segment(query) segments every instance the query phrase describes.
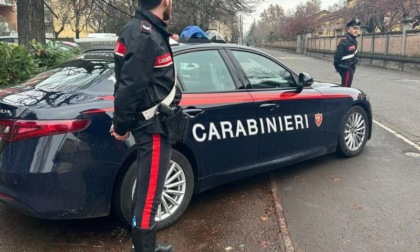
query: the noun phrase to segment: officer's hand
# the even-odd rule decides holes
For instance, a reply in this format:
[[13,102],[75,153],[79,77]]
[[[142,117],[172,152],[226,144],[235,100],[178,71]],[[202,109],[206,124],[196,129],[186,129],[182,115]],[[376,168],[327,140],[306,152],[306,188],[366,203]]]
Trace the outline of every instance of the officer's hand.
[[121,136],[114,132],[114,136],[117,140],[122,141],[124,141],[128,139],[130,135],[130,132],[127,132],[125,135]]
[[126,134],[122,136],[118,134],[114,131],[114,127],[112,124],[111,127],[109,131],[111,135],[115,137],[115,139],[120,141],[124,141],[128,139],[130,135],[130,134],[129,130]]
[[114,132],[110,134],[114,136],[116,140],[123,141],[127,140],[129,138],[130,134],[130,132],[128,132],[124,135],[123,136],[119,135],[115,132]]
[[173,34],[172,33],[171,38],[178,42],[179,40],[179,35],[177,34]]

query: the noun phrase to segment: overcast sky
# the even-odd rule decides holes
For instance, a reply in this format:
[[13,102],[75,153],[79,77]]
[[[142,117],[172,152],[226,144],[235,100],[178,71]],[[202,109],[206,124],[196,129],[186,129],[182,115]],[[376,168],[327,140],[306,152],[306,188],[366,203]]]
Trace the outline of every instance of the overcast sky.
[[[248,30],[254,19],[255,17],[255,20],[259,20],[260,16],[260,14],[272,4],[274,5],[277,4],[281,6],[285,11],[286,12],[290,9],[292,9],[298,5],[300,3],[304,3],[308,1],[306,0],[263,0],[262,3],[257,5],[256,8],[256,12],[250,15],[245,15],[244,22],[244,32],[248,31]],[[341,0],[321,0],[321,9],[323,10],[334,4],[339,2]]]

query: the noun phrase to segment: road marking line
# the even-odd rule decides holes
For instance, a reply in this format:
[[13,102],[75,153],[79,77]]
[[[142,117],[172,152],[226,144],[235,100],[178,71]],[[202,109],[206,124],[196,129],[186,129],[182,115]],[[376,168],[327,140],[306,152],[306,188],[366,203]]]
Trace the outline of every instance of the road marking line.
[[281,242],[283,249],[284,252],[293,252],[295,251],[291,239],[284,214],[284,209],[281,202],[278,192],[276,184],[274,180],[274,176],[271,172],[270,177],[270,185],[272,193],[278,222],[280,230]]
[[415,148],[419,151],[420,151],[420,146],[415,143],[404,136],[395,131],[381,123],[375,120],[373,120],[373,122],[387,131],[391,133],[398,138],[402,140]]
[[[276,212],[278,222],[280,230],[281,242],[284,252],[293,252],[295,251],[288,229],[284,213],[284,209],[278,193],[278,190],[275,182],[273,173],[270,173],[270,185]],[[415,148],[420,151],[420,146],[419,146],[407,138],[395,131],[381,123],[375,120],[372,121],[379,126],[392,134]]]

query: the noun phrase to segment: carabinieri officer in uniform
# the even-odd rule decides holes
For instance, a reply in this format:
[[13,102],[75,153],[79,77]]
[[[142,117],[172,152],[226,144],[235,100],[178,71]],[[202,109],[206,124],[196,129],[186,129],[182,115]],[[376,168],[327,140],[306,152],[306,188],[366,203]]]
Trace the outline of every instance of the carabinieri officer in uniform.
[[158,113],[160,105],[166,103],[169,108],[177,108],[182,93],[175,87],[175,72],[172,53],[169,41],[170,34],[166,30],[167,25],[165,21],[170,20],[172,0],[140,0],[141,6],[136,10],[135,17],[123,28],[115,46],[115,70],[116,76],[113,126],[109,131],[117,140],[124,141],[132,134],[136,142],[137,154],[138,174],[132,208],[132,241],[135,252],[173,251],[171,246],[156,245],[156,229],[155,216],[159,205],[166,176],[170,164],[171,150],[171,141],[168,136],[171,129],[170,125],[166,123],[162,112]]
[[334,66],[337,71],[341,77],[341,86],[346,87],[351,87],[352,82],[358,60],[357,58],[357,52],[358,44],[356,38],[359,34],[360,30],[360,21],[357,19],[352,19],[346,24],[347,32],[346,37],[341,40],[338,45],[334,57]]

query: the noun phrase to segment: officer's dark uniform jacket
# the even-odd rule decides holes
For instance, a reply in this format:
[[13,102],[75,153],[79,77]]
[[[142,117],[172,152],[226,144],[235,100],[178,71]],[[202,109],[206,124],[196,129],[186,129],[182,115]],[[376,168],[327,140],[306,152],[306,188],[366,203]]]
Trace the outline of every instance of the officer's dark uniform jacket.
[[[172,51],[169,42],[170,35],[166,29],[167,24],[148,10],[138,8],[134,18],[123,28],[115,46],[115,69],[116,81],[114,94],[115,98],[114,105],[115,110],[113,121],[115,132],[120,135],[124,135],[127,131],[140,130],[146,133],[159,133],[167,135],[167,129],[164,122],[158,115],[153,118],[146,121],[140,113],[158,104],[169,95],[173,87],[175,78],[175,72]],[[177,87],[176,96],[171,106],[177,106],[181,97],[181,93]]]
[[355,69],[358,62],[357,55],[357,48],[358,44],[356,38],[352,35],[349,33],[347,33],[345,38],[344,38],[340,41],[335,54],[334,59],[334,65],[337,71],[346,71],[351,69]]

